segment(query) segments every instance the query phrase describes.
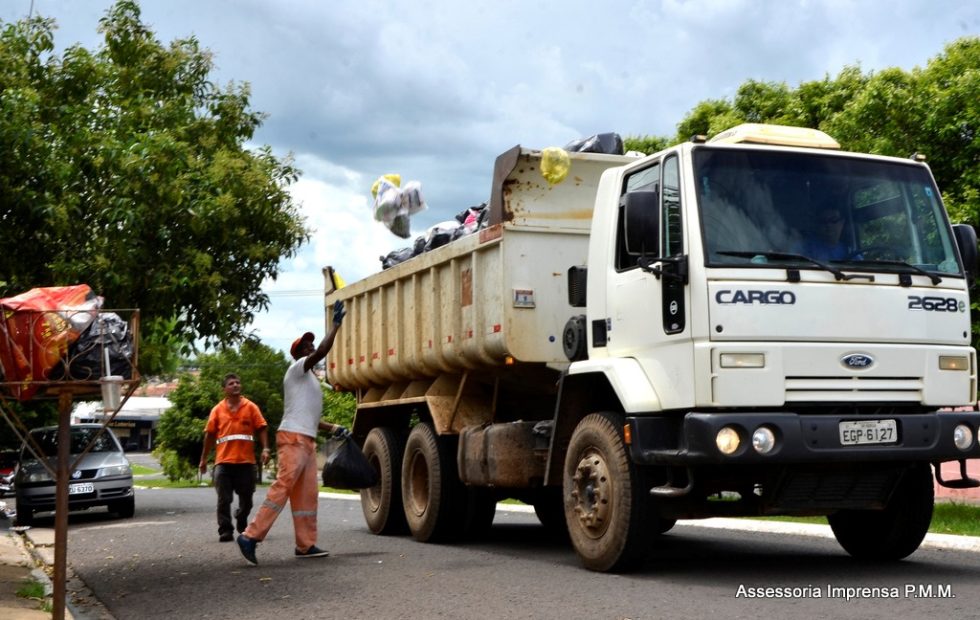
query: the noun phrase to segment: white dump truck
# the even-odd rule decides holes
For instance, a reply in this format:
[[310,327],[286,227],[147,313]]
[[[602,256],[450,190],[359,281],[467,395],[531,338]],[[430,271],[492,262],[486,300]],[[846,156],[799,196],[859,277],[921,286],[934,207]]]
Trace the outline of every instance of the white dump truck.
[[477,536],[491,524],[496,500],[511,496],[533,505],[544,526],[565,529],[584,566],[609,572],[634,567],[677,519],[758,515],[826,515],[838,541],[852,557],[897,560],[917,550],[930,524],[934,501],[932,464],[960,460],[963,476],[940,484],[959,487],[980,485],[966,476],[966,459],[979,457],[977,413],[951,410],[976,402],[977,366],[972,346],[969,290],[977,274],[977,238],[972,226],[950,225],[931,171],[919,157],[903,159],[845,152],[826,134],[807,129],[752,124],[643,157],[572,153],[568,178],[552,187],[540,175],[541,152],[515,147],[496,159],[487,228],[337,290],[327,277],[326,306],[343,299],[349,314],[326,363],[330,382],[357,395],[353,433],[380,474],[380,484],[361,493],[368,528],[380,535],[408,531],[421,542]]

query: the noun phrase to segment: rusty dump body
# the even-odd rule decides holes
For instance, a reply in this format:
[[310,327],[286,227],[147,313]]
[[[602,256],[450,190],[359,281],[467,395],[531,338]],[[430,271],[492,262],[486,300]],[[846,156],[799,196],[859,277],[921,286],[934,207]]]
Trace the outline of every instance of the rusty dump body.
[[346,303],[347,317],[326,362],[330,382],[358,395],[358,424],[381,425],[385,411],[401,412],[406,408],[426,404],[438,434],[456,434],[464,427],[502,420],[541,419],[552,414],[557,375],[567,362],[561,343],[563,325],[574,312],[567,299],[568,266],[585,264],[596,188],[603,170],[635,160],[625,156],[572,153],[569,176],[561,183],[550,187],[540,173],[541,152],[515,147],[501,155],[496,161],[488,227],[326,295],[327,309],[338,299]]

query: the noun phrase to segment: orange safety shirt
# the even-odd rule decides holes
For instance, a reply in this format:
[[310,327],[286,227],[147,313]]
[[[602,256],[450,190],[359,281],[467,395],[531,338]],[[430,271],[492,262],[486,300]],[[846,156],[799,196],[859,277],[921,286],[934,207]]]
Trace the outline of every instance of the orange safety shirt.
[[227,463],[231,464],[244,463],[255,464],[255,433],[268,426],[257,405],[242,396],[238,409],[233,412],[229,409],[227,400],[223,399],[211,411],[205,431],[216,436],[216,464]]

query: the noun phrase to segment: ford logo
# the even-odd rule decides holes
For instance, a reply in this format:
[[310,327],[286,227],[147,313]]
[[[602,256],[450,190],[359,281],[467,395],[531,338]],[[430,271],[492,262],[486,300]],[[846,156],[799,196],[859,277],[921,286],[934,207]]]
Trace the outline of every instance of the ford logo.
[[841,360],[843,366],[850,369],[861,369],[870,368],[874,363],[874,358],[868,355],[857,353],[859,354],[851,354],[843,357]]

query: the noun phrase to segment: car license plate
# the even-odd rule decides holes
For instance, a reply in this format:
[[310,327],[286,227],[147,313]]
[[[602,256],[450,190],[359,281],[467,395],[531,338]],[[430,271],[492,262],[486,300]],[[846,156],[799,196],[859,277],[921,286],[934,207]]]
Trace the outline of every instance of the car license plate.
[[77,483],[69,485],[69,495],[85,494],[94,492],[94,485],[91,483]]
[[839,423],[840,445],[854,445],[895,443],[897,439],[897,428],[896,421],[892,419],[885,420],[875,420],[847,421]]

